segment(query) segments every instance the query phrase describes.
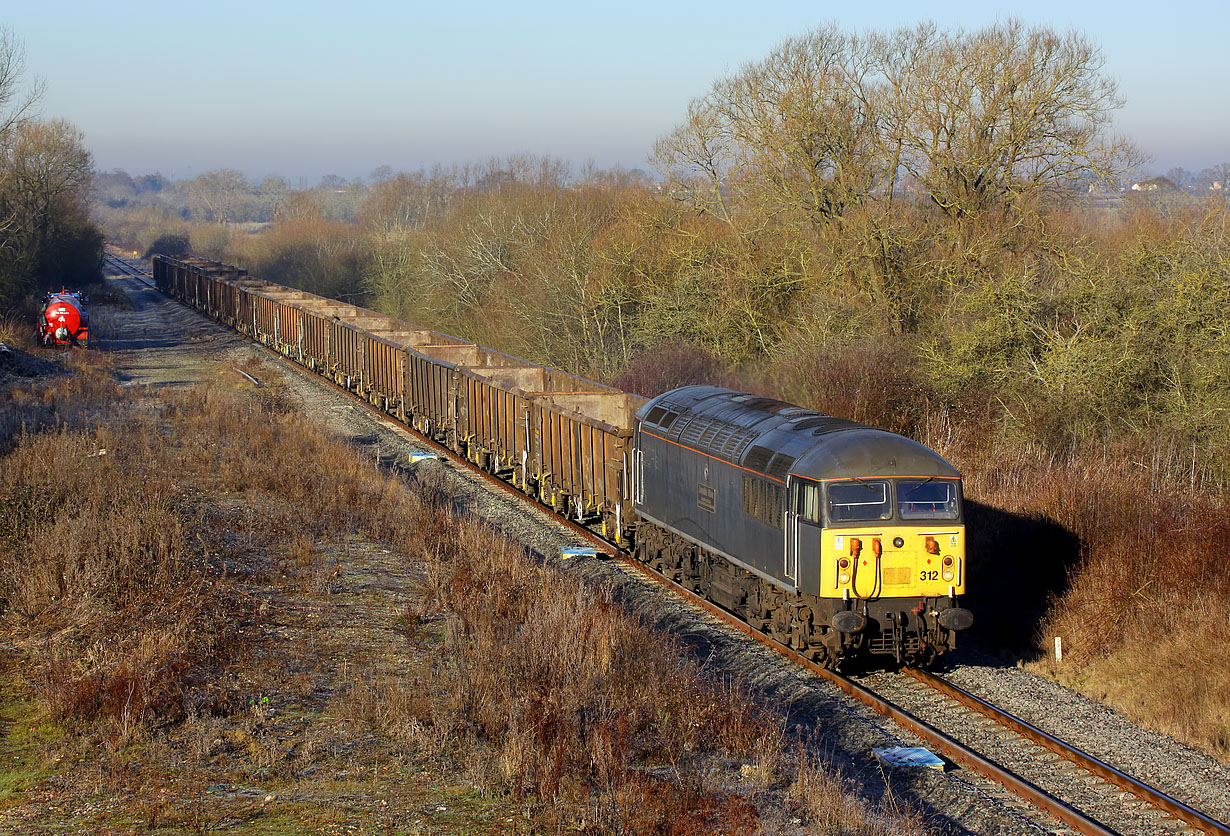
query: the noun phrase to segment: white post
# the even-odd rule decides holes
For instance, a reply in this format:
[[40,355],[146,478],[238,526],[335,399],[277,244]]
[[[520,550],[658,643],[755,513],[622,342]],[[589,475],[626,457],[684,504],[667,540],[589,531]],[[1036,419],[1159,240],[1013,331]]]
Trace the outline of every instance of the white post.
[[1054,639],[1054,653],[1056,662],[1062,662],[1062,638],[1057,635]]

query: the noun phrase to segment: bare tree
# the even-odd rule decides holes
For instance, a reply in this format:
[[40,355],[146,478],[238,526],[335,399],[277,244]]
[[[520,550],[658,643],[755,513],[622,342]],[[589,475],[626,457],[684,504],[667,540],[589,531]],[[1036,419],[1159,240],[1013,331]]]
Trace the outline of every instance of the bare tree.
[[1220,184],[1220,191],[1225,195],[1230,188],[1230,162],[1223,162],[1208,169],[1208,179],[1210,188],[1215,183]]
[[978,215],[993,207],[1012,208],[1026,198],[1057,193],[1094,180],[1113,180],[1137,164],[1139,156],[1131,144],[1108,133],[1113,112],[1122,104],[1115,81],[1102,73],[1103,60],[1097,46],[1075,31],[1063,35],[1044,27],[1027,28],[1020,21],[1012,20],[974,32],[937,35],[921,30],[902,30],[890,41],[891,57],[882,64],[890,89],[912,91],[895,99],[898,110],[886,120],[897,133],[887,139],[889,145],[902,148],[901,165],[922,187],[933,202],[952,218]]
[[23,46],[8,28],[0,28],[0,137],[19,124],[33,117],[35,107],[42,97],[45,87],[41,80],[36,79],[23,89],[22,80],[25,73],[25,55]]
[[28,290],[32,284],[49,281],[57,271],[79,272],[83,263],[92,260],[95,267],[101,252],[101,240],[88,221],[85,207],[92,180],[92,157],[83,145],[83,136],[77,128],[63,120],[42,121],[22,120],[9,126],[0,145],[0,217],[6,220],[0,232],[0,269],[5,287],[0,288],[0,296],[11,297]]
[[863,199],[882,175],[875,116],[863,85],[870,65],[857,40],[829,25],[783,43],[761,62],[745,65],[739,73],[716,83],[709,95],[690,103],[688,121],[655,145],[655,163],[668,175],[676,195],[733,224],[735,207],[756,208],[755,218],[800,217],[818,227],[839,219],[848,206]]
[[[25,55],[23,46],[8,28],[0,28],[0,148],[7,148],[11,141],[14,130],[33,117],[34,109],[44,92],[44,84],[39,80],[35,80],[23,89],[23,77],[25,73]],[[17,220],[11,213],[0,214],[0,236],[10,230]],[[10,173],[6,167],[0,167],[0,189],[6,188]],[[0,250],[6,246],[5,240],[0,237]]]
[[720,101],[715,93],[689,102],[687,120],[655,145],[654,163],[667,176],[671,196],[691,204],[699,210],[733,225],[735,216],[727,199],[728,176],[734,164],[735,142],[722,118]]
[[1121,104],[1114,81],[1102,73],[1101,51],[1083,36],[1009,21],[974,32],[940,33],[933,24],[863,37],[846,34],[831,25],[782,43],[761,62],[750,64],[690,104],[687,120],[655,145],[655,162],[668,178],[672,195],[733,225],[800,216],[817,228],[839,221],[851,207],[877,195],[891,205],[903,173],[911,177],[934,204],[951,217],[977,216],[994,207],[1013,209],[1027,198],[1056,193],[1099,179],[1114,180],[1140,162],[1131,144],[1109,134],[1112,114]]
[[240,205],[249,197],[251,189],[247,180],[241,172],[231,169],[221,169],[203,173],[187,184],[192,198],[201,208],[206,219],[219,223],[228,223],[237,219]]

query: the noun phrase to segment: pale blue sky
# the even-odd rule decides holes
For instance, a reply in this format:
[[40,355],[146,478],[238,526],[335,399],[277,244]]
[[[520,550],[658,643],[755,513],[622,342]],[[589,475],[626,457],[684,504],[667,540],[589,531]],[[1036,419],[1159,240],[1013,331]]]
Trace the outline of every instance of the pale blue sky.
[[851,30],[892,29],[930,19],[947,28],[973,28],[1010,16],[1060,29],[1078,28],[1102,46],[1107,73],[1117,79],[1127,103],[1117,117],[1118,128],[1155,158],[1149,169],[1160,173],[1175,165],[1195,170],[1230,159],[1229,0],[1174,0],[1164,3],[1035,0],[1006,3],[867,1],[863,9],[850,2],[684,2],[632,0],[620,4],[437,2],[219,0],[189,4],[149,0],[6,0],[0,23],[25,43],[28,71],[48,84],[41,114],[69,119],[84,131],[98,168],[186,177],[220,167],[236,168],[255,178],[270,172],[315,183],[324,173],[360,178],[382,163],[404,170],[528,151],[601,166],[645,167],[654,142],[683,119],[688,100],[704,93],[715,79],[763,56],[784,39],[829,21]]

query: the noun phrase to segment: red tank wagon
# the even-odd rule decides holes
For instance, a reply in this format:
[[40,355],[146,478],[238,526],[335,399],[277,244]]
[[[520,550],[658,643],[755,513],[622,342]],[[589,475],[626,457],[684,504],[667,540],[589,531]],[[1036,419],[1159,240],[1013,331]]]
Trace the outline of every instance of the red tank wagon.
[[36,325],[36,336],[43,345],[77,345],[87,348],[89,337],[89,315],[85,308],[86,298],[80,293],[63,290],[57,293],[48,293],[46,297]]

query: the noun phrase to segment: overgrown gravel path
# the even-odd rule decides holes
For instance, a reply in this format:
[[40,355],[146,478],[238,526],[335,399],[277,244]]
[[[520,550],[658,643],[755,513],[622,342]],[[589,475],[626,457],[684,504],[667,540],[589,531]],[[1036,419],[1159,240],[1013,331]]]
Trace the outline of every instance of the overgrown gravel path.
[[[606,585],[643,619],[680,638],[714,675],[745,682],[762,702],[786,714],[789,730],[837,767],[867,799],[923,809],[929,828],[940,834],[1016,834],[1067,833],[1067,828],[1024,804],[995,784],[965,770],[883,770],[871,755],[874,747],[923,745],[893,724],[829,686],[609,559],[560,558],[561,547],[582,544],[570,531],[515,497],[499,491],[453,462],[432,459],[410,464],[410,453],[432,452],[409,431],[371,413],[359,403],[287,361],[249,343],[153,291],[131,285],[135,314],[148,319],[143,338],[108,344],[102,322],[100,346],[114,350],[132,381],[156,385],[202,379],[259,361],[264,374],[276,376],[302,408],[384,466],[404,470],[449,487],[458,507],[496,527],[540,560],[593,583]],[[957,684],[1081,746],[1119,768],[1225,820],[1230,819],[1230,772],[1226,766],[1160,735],[1147,732],[1097,703],[1021,669],[998,666],[972,654],[959,653],[948,676]],[[1161,825],[1149,825],[1149,813],[1137,810],[1115,824],[1124,834],[1176,832]],[[926,718],[930,709],[923,700],[916,712]],[[887,677],[872,677],[876,689]],[[975,727],[953,733],[979,734]],[[1125,812],[1133,806],[1120,798]]]

